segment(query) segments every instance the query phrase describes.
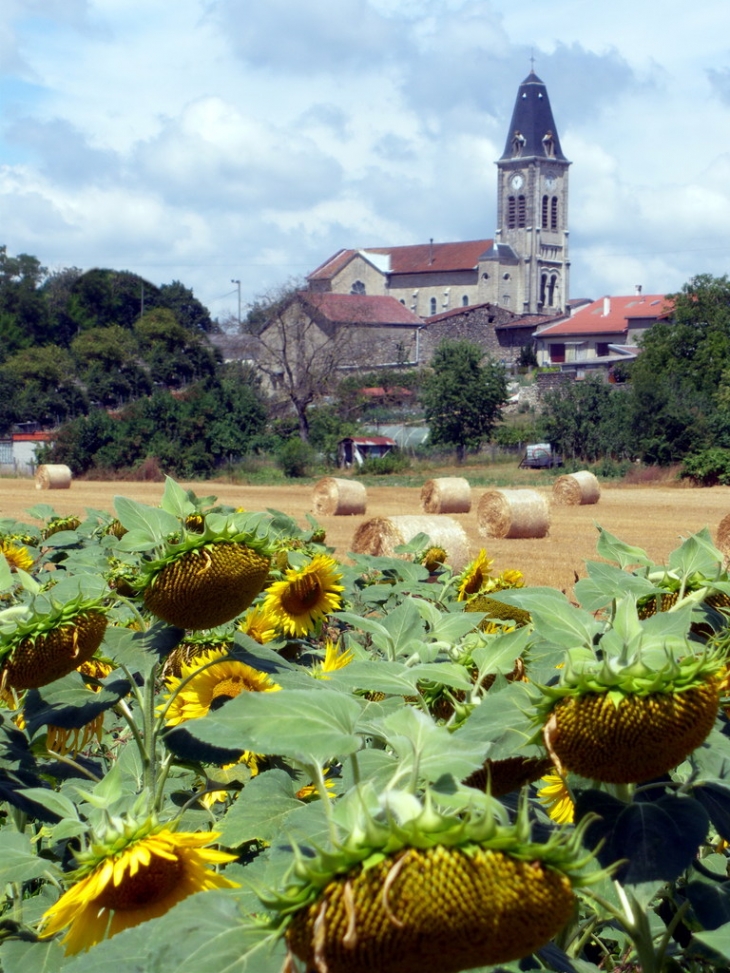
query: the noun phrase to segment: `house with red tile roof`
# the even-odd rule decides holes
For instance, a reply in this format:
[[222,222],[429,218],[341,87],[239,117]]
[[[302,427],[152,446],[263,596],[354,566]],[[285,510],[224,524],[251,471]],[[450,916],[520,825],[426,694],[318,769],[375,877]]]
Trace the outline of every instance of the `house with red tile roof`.
[[518,315],[554,315],[565,311],[569,297],[568,212],[568,159],[563,155],[545,84],[532,71],[519,87],[503,153],[498,161],[497,230],[493,237],[460,242],[434,242],[412,245],[341,249],[324,261],[307,278],[310,291],[370,296],[392,296],[419,317],[426,318],[459,308],[490,304]]
[[569,316],[538,328],[534,334],[538,363],[542,366],[559,366],[562,371],[571,372],[579,379],[592,370],[600,369],[609,372],[617,363],[634,359],[639,352],[638,340],[655,322],[670,320],[674,309],[671,302],[662,294],[648,295],[637,293],[631,296],[607,296],[579,307]]

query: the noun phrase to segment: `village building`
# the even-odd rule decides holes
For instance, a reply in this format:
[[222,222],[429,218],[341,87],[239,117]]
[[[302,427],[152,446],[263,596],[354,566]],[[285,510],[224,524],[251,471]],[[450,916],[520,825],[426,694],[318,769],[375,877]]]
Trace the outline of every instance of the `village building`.
[[569,295],[568,206],[568,171],[570,163],[563,155],[545,84],[532,71],[519,88],[503,153],[498,161],[497,228],[494,237],[462,242],[433,242],[414,245],[343,249],[332,255],[307,277],[310,292],[393,297],[419,317],[426,319],[460,308],[487,306],[509,311],[514,315],[553,315],[565,311]]
[[554,366],[578,379],[596,371],[610,378],[616,365],[633,360],[639,352],[638,342],[642,335],[656,322],[670,320],[673,310],[671,302],[662,294],[644,295],[639,288],[633,296],[607,296],[579,307],[571,315],[537,329],[535,335],[536,357],[540,366]]

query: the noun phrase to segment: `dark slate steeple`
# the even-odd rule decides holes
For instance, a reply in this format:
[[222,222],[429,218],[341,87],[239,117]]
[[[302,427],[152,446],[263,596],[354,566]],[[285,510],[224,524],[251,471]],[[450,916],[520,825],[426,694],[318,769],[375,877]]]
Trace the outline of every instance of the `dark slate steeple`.
[[522,83],[519,88],[504,152],[500,160],[539,158],[551,158],[564,162],[568,162],[562,152],[545,84],[537,76],[533,70]]

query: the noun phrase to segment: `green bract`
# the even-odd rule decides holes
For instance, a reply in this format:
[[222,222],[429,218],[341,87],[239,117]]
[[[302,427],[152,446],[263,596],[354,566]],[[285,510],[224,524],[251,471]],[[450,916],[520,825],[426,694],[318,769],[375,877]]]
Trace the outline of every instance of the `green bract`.
[[498,802],[482,794],[478,799],[467,796],[462,813],[437,810],[432,792],[427,790],[423,799],[403,791],[385,791],[378,794],[371,785],[365,785],[349,794],[349,807],[340,806],[349,831],[329,848],[316,848],[314,856],[306,855],[294,844],[295,858],[283,891],[258,894],[264,905],[278,916],[274,923],[286,922],[286,918],[317,899],[321,891],[338,875],[344,874],[360,863],[366,869],[384,858],[393,856],[405,848],[429,849],[439,846],[468,850],[478,848],[500,851],[522,861],[538,861],[567,875],[574,886],[589,884],[604,877],[606,873],[586,872],[586,867],[593,859],[593,854],[585,851],[581,843],[590,819],[570,833],[555,831],[542,843],[532,841],[526,804],[522,805],[515,821],[510,823],[506,809]]

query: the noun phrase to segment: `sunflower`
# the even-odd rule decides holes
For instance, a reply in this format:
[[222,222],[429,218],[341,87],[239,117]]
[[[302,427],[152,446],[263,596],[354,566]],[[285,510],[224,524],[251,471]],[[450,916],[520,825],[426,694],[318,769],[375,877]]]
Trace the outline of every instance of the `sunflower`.
[[147,825],[118,836],[106,845],[95,845],[87,855],[80,857],[81,865],[75,874],[75,882],[43,916],[41,938],[49,938],[66,929],[62,942],[68,955],[89,949],[103,939],[162,915],[178,903],[192,894],[214,888],[232,888],[238,885],[207,867],[234,861],[236,856],[206,847],[218,837],[218,832],[179,833],[167,827]]
[[461,601],[467,600],[469,596],[476,594],[480,591],[489,579],[489,571],[493,561],[487,557],[486,549],[481,549],[475,559],[470,562],[459,577],[457,583],[457,598]]
[[524,575],[519,569],[507,569],[494,578],[490,578],[484,589],[488,591],[494,591],[515,588],[520,588],[524,586]]
[[248,609],[239,621],[237,626],[239,630],[260,644],[264,644],[276,638],[277,632],[275,619],[258,604]]
[[342,576],[337,570],[337,561],[326,555],[320,554],[314,556],[308,564],[299,569],[286,570],[284,580],[272,583],[268,589],[262,608],[274,618],[279,629],[286,634],[296,636],[306,636],[323,619],[341,606],[343,586],[339,584]]
[[537,792],[538,799],[545,807],[550,818],[559,825],[574,823],[574,805],[571,795],[563,777],[556,773],[548,773],[542,779],[543,786]]
[[335,671],[343,668],[353,661],[354,657],[352,650],[342,650],[339,644],[327,639],[324,646],[325,650],[325,656],[323,661],[314,664],[311,671],[312,676],[319,679],[329,679],[327,673]]
[[[311,782],[303,786],[298,789],[295,796],[299,801],[307,802],[315,800],[320,798],[320,793],[315,783]],[[337,796],[333,791],[335,784],[335,780],[329,777],[330,769],[326,767],[323,774],[324,780],[324,784],[327,791],[327,796],[331,799],[335,799]]]
[[12,571],[23,570],[27,572],[33,567],[34,559],[25,546],[21,546],[14,544],[8,539],[3,539],[0,545],[0,552],[5,558],[11,570]]
[[209,651],[198,656],[190,662],[182,665],[180,678],[172,677],[168,679],[166,685],[169,690],[162,705],[166,713],[165,719],[168,726],[178,725],[190,719],[200,718],[226,701],[245,691],[258,692],[268,692],[280,689],[266,674],[230,657],[226,649]]
[[432,575],[441,569],[446,561],[448,556],[447,552],[443,547],[437,546],[431,546],[421,553],[416,559],[417,562],[422,564]]

